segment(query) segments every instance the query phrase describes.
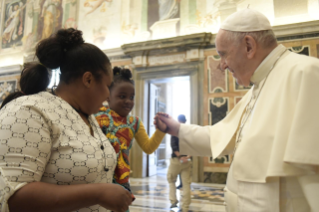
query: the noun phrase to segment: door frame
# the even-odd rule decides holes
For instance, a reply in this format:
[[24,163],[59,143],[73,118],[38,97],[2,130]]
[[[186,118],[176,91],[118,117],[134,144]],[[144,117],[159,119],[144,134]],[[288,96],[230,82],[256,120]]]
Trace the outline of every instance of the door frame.
[[[135,82],[135,106],[133,110],[133,114],[139,117],[145,123],[147,123],[148,111],[148,102],[145,100],[148,95],[147,85],[151,80],[167,78],[179,76],[190,76],[190,123],[195,124],[202,125],[203,121],[203,97],[204,61],[195,61],[193,62],[188,62],[180,64],[146,67],[138,67],[133,70],[133,78]],[[131,168],[133,171],[131,176],[137,178],[147,177],[147,154],[144,153],[138,145],[133,145],[131,151]],[[203,160],[193,156],[193,182],[198,182],[203,180]]]

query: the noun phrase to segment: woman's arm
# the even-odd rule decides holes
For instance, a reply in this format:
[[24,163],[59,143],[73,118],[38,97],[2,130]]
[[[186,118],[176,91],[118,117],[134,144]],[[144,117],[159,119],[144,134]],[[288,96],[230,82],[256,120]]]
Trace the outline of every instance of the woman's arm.
[[158,147],[163,139],[165,135],[166,134],[162,132],[158,129],[157,128],[153,135],[152,135],[150,139],[147,133],[144,126],[142,122],[140,120],[140,124],[138,130],[135,135],[135,138],[139,145],[145,153],[150,154],[154,152]]
[[51,212],[68,212],[98,204],[110,210],[124,212],[128,209],[128,205],[131,204],[131,197],[129,192],[119,185],[111,184],[90,184],[68,185],[57,185],[40,182],[34,182],[26,185],[17,191],[8,201],[10,210],[10,212],[30,211],[35,212],[44,212],[42,211]]

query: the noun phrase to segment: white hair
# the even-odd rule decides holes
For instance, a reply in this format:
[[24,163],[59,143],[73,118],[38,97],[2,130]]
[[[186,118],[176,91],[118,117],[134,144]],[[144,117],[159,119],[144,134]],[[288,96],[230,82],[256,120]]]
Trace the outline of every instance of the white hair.
[[260,44],[263,48],[271,47],[276,44],[277,44],[277,41],[273,31],[272,30],[268,30],[252,32],[236,32],[225,30],[225,38],[235,43],[239,44],[244,37],[248,35],[249,36],[250,36],[255,40],[257,44]]

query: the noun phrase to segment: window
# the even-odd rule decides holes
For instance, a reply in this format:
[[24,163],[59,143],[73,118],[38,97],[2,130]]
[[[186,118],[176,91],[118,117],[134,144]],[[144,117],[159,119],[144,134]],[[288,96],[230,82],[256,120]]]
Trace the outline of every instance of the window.
[[57,69],[53,69],[51,73],[51,80],[48,86],[48,88],[56,87],[59,83],[60,79],[60,70],[59,68]]

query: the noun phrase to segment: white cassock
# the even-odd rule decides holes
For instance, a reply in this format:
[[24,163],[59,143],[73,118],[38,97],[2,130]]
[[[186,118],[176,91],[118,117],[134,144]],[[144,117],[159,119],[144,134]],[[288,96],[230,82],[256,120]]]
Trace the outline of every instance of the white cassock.
[[196,156],[211,156],[215,158],[235,152],[234,159],[229,171],[225,193],[226,209],[230,212],[309,212],[319,211],[319,94],[319,59],[300,55],[288,51],[283,45],[279,45],[266,57],[253,74],[251,81],[254,85],[228,115],[221,121],[213,126],[181,125],[179,132],[181,153]]

